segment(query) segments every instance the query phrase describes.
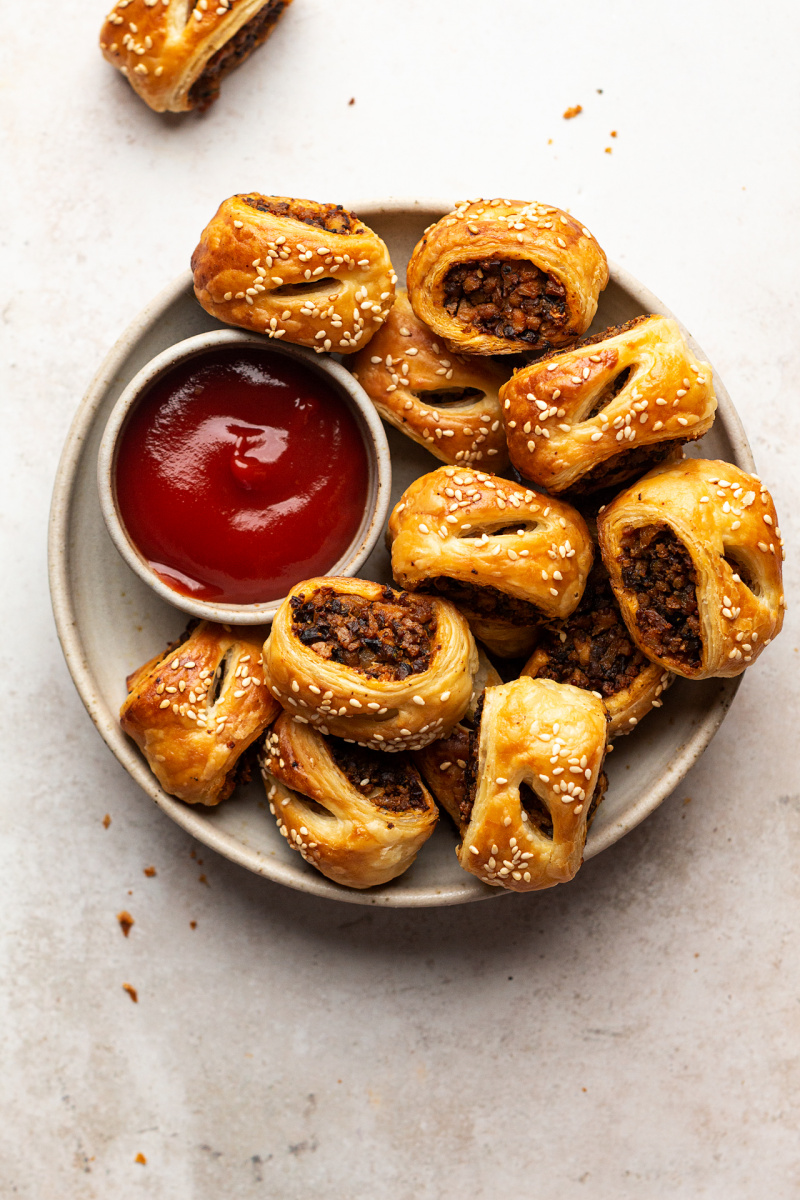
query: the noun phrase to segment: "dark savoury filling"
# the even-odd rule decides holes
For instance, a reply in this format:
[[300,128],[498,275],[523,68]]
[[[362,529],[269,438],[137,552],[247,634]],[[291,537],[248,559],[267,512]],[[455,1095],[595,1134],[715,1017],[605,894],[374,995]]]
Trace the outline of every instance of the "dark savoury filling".
[[308,202],[300,199],[272,197],[257,195],[246,195],[241,197],[244,202],[257,211],[290,218],[331,233],[346,235],[364,232],[364,227],[358,218],[340,205]]
[[[537,623],[541,618],[541,611],[532,603],[515,598],[489,586],[467,583],[444,576],[439,576],[426,581],[425,587],[429,590],[435,589],[458,606],[480,617],[501,619],[528,626]],[[516,531],[519,525],[509,526],[509,531]]]
[[527,342],[530,346],[549,350],[552,338],[562,338],[567,321],[565,288],[559,281],[526,260],[490,258],[454,264],[444,277],[444,306],[449,314],[465,324],[497,337]]
[[579,495],[622,484],[635,476],[643,474],[665,460],[678,446],[683,444],[687,439],[673,439],[659,443],[625,449],[598,464],[570,485],[568,491],[573,495]]
[[202,111],[208,108],[218,97],[222,80],[237,67],[260,45],[265,41],[286,5],[284,0],[271,0],[212,56],[204,69],[192,86],[188,95],[190,107]]
[[624,535],[619,560],[624,587],[635,594],[637,604],[636,621],[640,635],[646,646],[657,656],[693,668],[700,667],[702,659],[702,643],[696,591],[697,579],[689,551],[666,524],[653,524],[635,529]]
[[412,810],[424,810],[428,803],[416,771],[405,755],[388,755],[334,738],[328,740],[328,747],[337,766],[345,775],[353,786],[378,807],[396,813]]
[[434,607],[428,599],[385,587],[376,600],[369,600],[355,594],[336,592],[332,587],[323,587],[309,597],[293,596],[290,600],[294,635],[305,645],[310,647],[320,658],[346,665],[373,679],[384,680],[401,680],[429,669],[438,620]]

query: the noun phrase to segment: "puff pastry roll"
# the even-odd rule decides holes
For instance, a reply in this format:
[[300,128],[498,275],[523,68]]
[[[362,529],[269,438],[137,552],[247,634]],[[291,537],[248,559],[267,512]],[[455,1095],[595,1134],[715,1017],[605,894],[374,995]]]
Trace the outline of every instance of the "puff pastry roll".
[[469,745],[464,749],[466,768],[446,759],[436,762],[440,742],[427,751],[423,771],[434,794],[455,818],[463,839],[456,852],[461,866],[490,885],[517,891],[540,890],[572,879],[581,865],[588,824],[608,784],[602,769],[607,745],[607,720],[603,703],[588,691],[544,679],[521,678],[510,683],[486,689],[478,727],[469,733]]
[[475,635],[495,654],[508,657],[531,653],[536,627],[542,619],[564,618],[572,612],[580,600],[593,558],[592,542],[584,518],[570,506],[502,478],[468,468],[443,467],[412,482],[389,517],[388,536],[392,544],[392,571],[404,588],[443,595],[459,605]]
[[221,321],[316,350],[350,354],[365,346],[386,318],[394,300],[395,275],[385,243],[356,216],[339,206],[300,199],[249,194],[234,196],[224,201],[204,231],[191,259],[195,295],[205,310]]
[[388,882],[407,870],[439,820],[436,805],[407,754],[387,755],[323,735],[308,725],[301,725],[283,713],[266,736],[262,771],[271,811],[289,845],[330,880],[359,890]]
[[508,375],[491,360],[452,354],[413,313],[405,291],[400,290],[384,325],[353,361],[353,373],[372,400],[381,417],[446,463],[474,463],[486,459],[493,470],[503,470],[509,462],[498,392]]
[[781,629],[785,607],[782,579],[782,543],[773,501],[759,479],[726,462],[688,459],[678,464],[656,468],[623,492],[598,514],[598,542],[624,620],[635,642],[647,657],[680,675],[693,678],[739,675]]
[[604,564],[600,560],[594,564],[578,607],[565,621],[548,623],[540,628],[536,648],[520,674],[534,678],[545,678],[586,689],[603,699],[610,718],[608,734],[611,738],[631,732],[646,714],[662,704],[660,697],[675,677],[670,672],[646,658],[637,647],[623,621]]
[[263,630],[238,629],[234,633],[217,624],[200,622],[179,642],[174,643],[127,678],[128,694],[119,714],[122,728],[137,744],[164,790],[186,802],[213,806],[229,796],[235,786],[243,754],[275,718],[280,709],[265,685],[261,656]]
[[428,229],[412,254],[406,275],[410,300],[416,315],[453,349],[477,354],[540,353],[571,345],[590,325],[596,311],[599,294],[609,279],[606,256],[588,230],[561,210],[548,205],[495,199],[465,202]]
[[193,109],[204,110],[217,98],[222,80],[266,40],[290,0],[130,0],[117,0],[107,17],[100,35],[100,47],[106,59],[121,71],[138,95],[156,112],[181,112]]
[[462,717],[470,702],[479,657],[467,623],[455,607],[445,600],[410,595],[374,582],[344,577],[324,577],[297,584],[278,611],[264,649],[264,665],[273,695],[299,723],[315,725],[321,732],[389,752],[417,749],[445,733]]
[[634,320],[586,340],[573,349],[532,364],[516,373],[500,390],[510,458],[521,475],[555,494],[588,492],[618,486],[661,462],[675,447],[706,434],[713,423],[716,407],[710,364],[694,359],[675,321],[655,315]]

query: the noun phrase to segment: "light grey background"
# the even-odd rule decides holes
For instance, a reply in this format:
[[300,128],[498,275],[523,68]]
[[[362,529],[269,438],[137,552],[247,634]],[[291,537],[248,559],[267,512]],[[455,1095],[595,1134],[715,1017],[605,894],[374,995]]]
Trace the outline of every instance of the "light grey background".
[[[520,1195],[539,1200],[794,1197],[800,1192],[798,1125],[798,849],[796,545],[798,500],[798,20],[795,4],[607,2],[544,6],[531,0],[296,0],[271,41],[225,86],[221,100],[205,118],[156,117],[131,94],[94,48],[103,10],[87,0],[29,0],[0,14],[2,437],[2,835],[0,839],[0,1194],[29,1200],[115,1197],[442,1200]],[[740,410],[789,546],[787,630],[748,674],[729,718],[697,769],[650,820],[555,892],[442,911],[364,911],[283,891],[194,846],[131,782],[100,741],[74,692],[54,635],[45,574],[45,530],[51,480],[73,410],[106,349],[146,301],[185,266],[200,230],[225,195],[248,188],[349,203],[397,195],[512,195],[571,207],[611,255],[665,299],[703,344]],[[126,941],[114,916],[126,907],[137,922]],[[572,122],[560,115],[575,103],[585,110]],[[134,1006],[121,983],[139,989]]]

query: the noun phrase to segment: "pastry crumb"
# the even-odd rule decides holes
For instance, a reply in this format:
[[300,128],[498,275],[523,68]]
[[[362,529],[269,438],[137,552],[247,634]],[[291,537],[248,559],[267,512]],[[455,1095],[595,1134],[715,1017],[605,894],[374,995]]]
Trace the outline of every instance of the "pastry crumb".
[[611,130],[613,131],[610,131],[610,136],[613,138],[617,138],[618,134],[619,133],[615,130]]
[[201,874],[198,878],[198,881],[206,885],[206,886],[210,886],[206,877],[205,874]]
[[348,106],[353,106],[355,103],[355,97],[352,97],[348,102]]
[[133,1003],[138,1003],[138,993],[136,988],[132,985],[128,983],[123,983],[122,987],[129,995]]
[[613,149],[609,146],[605,148],[605,153],[607,154],[611,154]]
[[197,928],[197,922],[194,920],[189,921],[190,927],[193,930]]
[[126,938],[129,936],[130,930],[133,926],[135,922],[130,913],[124,910],[117,914],[117,919],[123,933]]
[[111,823],[111,819],[110,814],[106,813],[102,821],[102,824],[105,829],[108,829]]
[[149,866],[143,870],[144,875],[150,878],[155,877],[157,872],[154,866]]
[[578,104],[567,108],[563,114],[563,118],[568,120],[573,118],[580,114],[583,110],[582,105]]
[[140,1152],[136,1156],[134,1160],[137,1164],[145,1165],[147,1164],[147,1160],[145,1155]]

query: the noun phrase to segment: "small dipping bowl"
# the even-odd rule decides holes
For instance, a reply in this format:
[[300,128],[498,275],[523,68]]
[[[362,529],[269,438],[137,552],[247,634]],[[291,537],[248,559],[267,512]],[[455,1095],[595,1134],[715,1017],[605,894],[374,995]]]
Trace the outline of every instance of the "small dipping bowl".
[[[292,362],[337,395],[353,419],[364,446],[367,473],[363,516],[351,542],[325,570],[310,570],[309,575],[355,576],[367,559],[386,525],[391,491],[391,458],[383,425],[367,395],[350,373],[338,362],[303,348],[234,330],[220,329],[184,340],[155,357],[129,383],[112,410],[101,441],[98,457],[98,487],[102,514],[115,547],[132,570],[166,602],[194,616],[222,623],[249,625],[271,622],[285,596],[257,602],[235,603],[203,598],[176,589],[162,578],[128,532],[122,514],[117,485],[118,459],[126,430],[140,402],[169,374],[196,359],[198,367],[206,356],[211,364],[221,352],[241,350]],[[331,513],[331,528],[335,528],[336,512]],[[308,576],[300,573],[292,585]]]

